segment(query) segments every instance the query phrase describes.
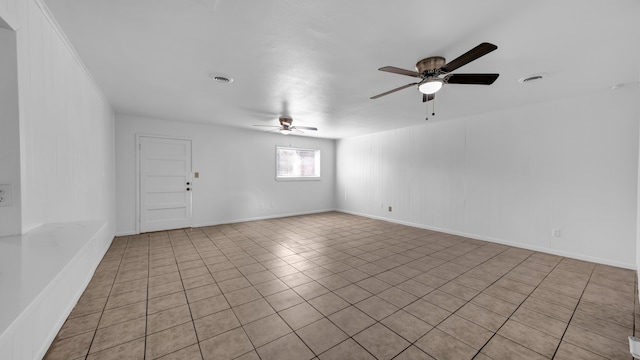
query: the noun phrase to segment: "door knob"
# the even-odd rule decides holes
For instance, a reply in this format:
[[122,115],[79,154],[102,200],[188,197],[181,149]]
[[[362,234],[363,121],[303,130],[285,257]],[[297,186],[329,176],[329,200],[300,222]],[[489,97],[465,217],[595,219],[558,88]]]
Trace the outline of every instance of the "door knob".
[[191,190],[188,186],[186,189],[186,191],[190,191]]
[[186,182],[186,185],[190,185],[190,182]]

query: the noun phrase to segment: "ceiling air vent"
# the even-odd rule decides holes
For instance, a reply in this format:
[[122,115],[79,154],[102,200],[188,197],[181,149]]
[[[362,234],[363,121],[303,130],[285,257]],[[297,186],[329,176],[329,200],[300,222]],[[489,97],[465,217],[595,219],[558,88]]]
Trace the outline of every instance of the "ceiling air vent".
[[544,73],[540,73],[538,74],[534,74],[520,78],[518,81],[518,82],[523,83],[529,83],[537,81],[542,79],[548,76],[548,74]]
[[219,83],[221,83],[225,84],[233,82],[233,78],[230,77],[222,74],[211,74],[210,77],[213,80]]

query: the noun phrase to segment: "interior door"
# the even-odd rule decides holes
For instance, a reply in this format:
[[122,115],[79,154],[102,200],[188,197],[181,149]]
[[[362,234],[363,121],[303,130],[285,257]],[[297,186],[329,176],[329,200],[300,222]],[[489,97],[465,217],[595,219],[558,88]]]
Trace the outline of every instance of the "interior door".
[[139,212],[139,232],[146,232],[189,227],[192,223],[191,193],[192,185],[192,179],[191,140],[184,140],[156,137],[138,136],[139,150]]

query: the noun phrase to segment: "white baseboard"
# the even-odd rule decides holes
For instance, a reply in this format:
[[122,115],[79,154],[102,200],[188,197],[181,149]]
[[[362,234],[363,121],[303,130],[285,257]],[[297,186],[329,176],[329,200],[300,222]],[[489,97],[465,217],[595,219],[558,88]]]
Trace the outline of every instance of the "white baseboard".
[[386,221],[398,224],[429,230],[465,237],[473,239],[491,242],[550,254],[560,256],[617,267],[633,270],[637,269],[636,264],[627,263],[605,259],[577,253],[573,253],[554,249],[524,244],[507,240],[462,232],[458,231],[415,223],[363,213],[349,211],[341,209],[337,209],[336,211],[354,215],[361,216],[373,219]]
[[[320,209],[309,211],[289,213],[273,214],[263,216],[255,217],[238,218],[232,219],[215,220],[204,222],[196,223],[191,226],[194,227],[201,227],[212,226],[245,222],[252,221],[271,219],[287,217],[313,214],[333,211],[337,211],[332,208],[330,209]],[[132,230],[118,231],[115,236],[129,236],[139,234]]]
[[289,213],[273,214],[264,216],[232,219],[221,220],[203,223],[194,224],[193,227],[200,227],[221,225],[239,223],[253,221],[272,219],[296,216],[315,214],[327,212],[336,211],[335,209],[319,209],[317,210],[308,211],[300,212]]
[[[270,219],[294,216],[306,215],[325,212],[335,211],[369,218],[373,219],[386,221],[403,225],[455,235],[485,241],[516,247],[565,257],[633,270],[637,269],[636,264],[626,263],[582,254],[563,251],[554,249],[515,242],[503,239],[489,237],[481,235],[462,232],[454,230],[405,221],[401,220],[341,209],[319,209],[317,210],[291,213],[273,214],[264,216],[230,219],[199,223],[194,224],[193,227],[202,227]],[[137,234],[134,232],[126,231],[117,233],[116,236],[127,236]]]

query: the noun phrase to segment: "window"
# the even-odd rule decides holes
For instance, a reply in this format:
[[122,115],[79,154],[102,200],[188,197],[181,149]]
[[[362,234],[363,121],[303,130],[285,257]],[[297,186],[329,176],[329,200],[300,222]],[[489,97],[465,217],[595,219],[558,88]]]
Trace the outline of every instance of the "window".
[[320,180],[320,150],[314,149],[308,149],[285,147],[276,147],[276,180]]

